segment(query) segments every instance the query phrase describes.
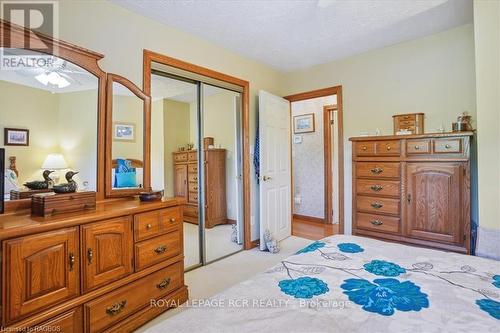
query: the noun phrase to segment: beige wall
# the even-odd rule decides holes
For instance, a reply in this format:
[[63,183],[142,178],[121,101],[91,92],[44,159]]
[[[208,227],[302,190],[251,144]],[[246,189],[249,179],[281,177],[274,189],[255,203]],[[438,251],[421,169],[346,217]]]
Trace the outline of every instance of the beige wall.
[[500,1],[474,1],[475,41],[476,76],[477,106],[478,169],[479,209],[479,224],[477,254],[500,259],[500,64]]
[[[469,24],[441,33],[377,50],[284,75],[285,93],[289,94],[342,84],[343,92],[345,155],[345,184],[351,184],[351,143],[346,139],[366,131],[374,134],[377,128],[384,134],[392,134],[392,115],[400,113],[425,112],[426,132],[435,132],[442,124],[446,130],[451,130],[451,124],[462,111],[467,110],[476,120],[475,101],[474,47],[473,26]],[[345,186],[345,203],[346,231],[350,231],[351,217],[351,186]]]
[[[79,184],[80,189],[96,190],[97,186],[96,182],[97,178],[97,106],[98,94],[97,89],[87,91],[59,94],[59,104],[58,125],[59,133],[60,151],[64,156],[70,168],[80,173],[74,178]],[[61,177],[61,181],[64,181],[64,177]],[[85,187],[85,183],[89,184]]]
[[[0,98],[2,105],[0,113],[0,129],[3,133],[4,127],[22,128],[29,129],[29,146],[5,146],[7,159],[10,156],[16,156],[19,173],[19,183],[22,184],[30,180],[41,179],[41,166],[48,154],[53,153],[62,153],[70,168],[81,173],[74,178],[82,189],[85,181],[88,189],[96,190],[97,154],[97,90],[57,94],[46,91],[4,81],[0,81]],[[64,182],[64,172],[60,172],[60,181]]]
[[163,99],[152,101],[151,126],[151,186],[153,190],[160,190],[165,189],[165,169],[164,146],[165,141],[164,122]]
[[5,157],[13,156],[17,156],[17,168],[19,171],[19,181],[21,184],[28,180],[41,176],[41,166],[48,154],[59,151],[59,142],[57,125],[59,100],[57,95],[44,90],[36,89],[4,81],[0,81],[0,96],[1,104],[0,120],[1,136],[5,127],[20,128],[29,129],[29,146],[5,146]]
[[190,105],[187,103],[165,99],[163,103],[164,117],[164,125],[163,129],[165,138],[164,145],[164,162],[165,166],[164,170],[165,178],[165,192],[167,196],[174,196],[173,187],[174,177],[173,158],[172,153],[178,150],[180,146],[184,146],[189,142],[190,132]]
[[[166,26],[136,14],[103,0],[90,1],[76,0],[74,1],[61,1],[59,8],[59,37],[64,40],[101,53],[106,57],[99,62],[104,71],[123,75],[141,87],[142,83],[142,71],[143,49],[147,49],[177,58],[240,78],[250,81],[250,113],[251,141],[253,142],[255,134],[256,112],[257,99],[256,94],[260,88],[276,94],[281,94],[281,73],[253,60],[241,56],[235,53],[187,33]],[[257,198],[256,183],[252,173],[252,216],[254,216],[252,231],[252,239],[258,238],[258,214],[256,208]],[[89,18],[93,20],[89,25]]]

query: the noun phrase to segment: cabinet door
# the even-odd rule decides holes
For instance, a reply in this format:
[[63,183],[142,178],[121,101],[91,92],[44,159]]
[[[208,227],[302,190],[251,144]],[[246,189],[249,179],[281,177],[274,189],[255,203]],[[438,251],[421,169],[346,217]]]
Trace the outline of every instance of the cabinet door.
[[130,274],[133,270],[133,242],[131,220],[131,216],[121,218],[113,219],[82,226],[82,256],[84,259],[83,269],[84,291],[90,290]]
[[462,193],[463,166],[459,163],[450,162],[446,163],[438,162],[440,163],[408,163],[407,172],[407,181],[408,185],[407,202],[408,206],[407,215],[407,231],[409,236],[421,239],[453,243],[462,243],[463,218],[462,213],[463,209],[461,197]]
[[78,229],[74,227],[11,240],[4,242],[4,259],[5,278],[3,282],[4,296],[3,304],[6,324],[48,307],[79,295],[79,252]]
[[175,165],[174,168],[174,196],[182,197],[186,197],[187,195],[187,165]]

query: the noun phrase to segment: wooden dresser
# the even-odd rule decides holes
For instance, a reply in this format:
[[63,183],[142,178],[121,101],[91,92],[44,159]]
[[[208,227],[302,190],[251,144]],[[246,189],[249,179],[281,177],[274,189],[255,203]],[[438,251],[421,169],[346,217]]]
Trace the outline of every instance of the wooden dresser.
[[[98,203],[96,210],[58,215],[47,218],[31,217],[28,212],[0,215],[0,240],[2,244],[2,295],[1,320],[2,328],[14,331],[29,328],[58,332],[130,332],[161,313],[186,301],[188,297],[187,288],[184,284],[182,210],[184,199],[167,199],[160,202],[142,203],[134,199],[122,199]],[[164,306],[159,307],[151,306],[153,302]]]
[[460,133],[449,133],[397,136],[355,137],[350,139],[353,143],[353,234],[436,248],[469,254],[470,240],[470,143],[472,132]]
[[[225,164],[226,154],[226,149],[209,149],[204,151],[205,160],[204,164],[205,168],[205,228],[211,228],[216,225],[227,223],[226,190],[226,168]],[[189,150],[191,151],[173,152],[174,170],[174,195],[177,197],[184,197],[187,203],[184,209],[184,220],[191,223],[198,224],[198,175],[197,150]]]

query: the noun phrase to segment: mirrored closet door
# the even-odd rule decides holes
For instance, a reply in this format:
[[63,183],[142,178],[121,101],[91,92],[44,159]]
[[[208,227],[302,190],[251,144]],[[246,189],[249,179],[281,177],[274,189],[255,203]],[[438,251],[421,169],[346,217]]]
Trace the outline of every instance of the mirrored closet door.
[[151,81],[152,112],[151,117],[151,179],[153,188],[163,188],[167,197],[181,197],[185,199],[184,212],[184,237],[185,269],[189,270],[240,251],[243,243],[243,232],[241,174],[241,104],[240,93],[213,85],[206,84],[198,80],[172,74],[167,71],[152,69]]

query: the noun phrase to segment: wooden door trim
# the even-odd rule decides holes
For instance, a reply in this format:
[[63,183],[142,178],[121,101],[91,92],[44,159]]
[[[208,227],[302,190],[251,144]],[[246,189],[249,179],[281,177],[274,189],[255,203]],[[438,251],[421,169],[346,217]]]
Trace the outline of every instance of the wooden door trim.
[[[339,157],[338,161],[339,167],[339,233],[344,234],[344,149],[343,126],[343,116],[342,85],[330,87],[286,96],[284,98],[290,102],[290,115],[292,112],[291,103],[294,102],[333,95],[337,95],[337,106],[325,106],[323,110],[324,144],[324,154],[325,200],[325,223],[332,223],[332,218],[331,214],[332,206],[332,180],[333,176],[331,170],[332,166],[331,145],[331,131],[329,121],[329,117],[325,117],[325,113],[333,108],[337,111],[338,131],[338,143]],[[291,203],[293,208],[293,170],[292,155],[290,155],[291,161]],[[293,126],[290,134],[293,136]]]
[[243,216],[244,238],[244,249],[247,250],[256,246],[251,240],[251,223],[250,218],[251,214],[250,189],[250,141],[249,118],[249,95],[250,83],[245,80],[190,63],[171,57],[145,49],[143,52],[143,90],[147,95],[151,95],[151,68],[152,62],[155,62],[187,71],[221,81],[236,85],[242,88],[242,130],[243,184]]

